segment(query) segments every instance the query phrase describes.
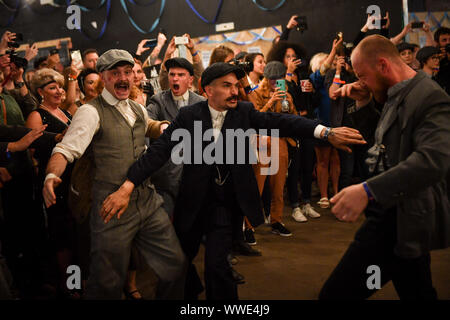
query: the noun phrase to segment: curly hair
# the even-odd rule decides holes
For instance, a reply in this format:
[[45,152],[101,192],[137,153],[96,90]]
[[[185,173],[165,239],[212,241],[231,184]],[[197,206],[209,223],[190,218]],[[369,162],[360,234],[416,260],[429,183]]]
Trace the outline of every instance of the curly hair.
[[273,45],[271,49],[267,55],[267,62],[273,61],[277,61],[284,62],[284,57],[286,52],[289,48],[293,49],[299,59],[306,59],[307,57],[306,50],[299,44],[298,44],[291,42],[283,41],[279,41],[277,44]]
[[296,43],[285,41],[280,40],[278,43],[274,44],[268,54],[266,59],[268,63],[272,61],[278,61],[284,63],[284,59],[287,49],[293,49],[298,59],[302,59],[302,64],[294,71],[298,74],[308,73],[308,65],[307,61],[308,59],[306,51],[302,45]]
[[212,65],[213,63],[220,62],[225,62],[225,60],[230,54],[234,56],[234,54],[233,50],[228,47],[221,45],[217,47],[213,50],[213,51],[210,58],[209,65]]
[[32,80],[31,81],[31,89],[32,93],[38,97],[39,97],[39,94],[37,93],[37,89],[42,88],[48,84],[52,82],[57,82],[62,88],[64,85],[64,78],[61,74],[54,70],[49,68],[42,68],[44,69],[37,70],[33,76]]

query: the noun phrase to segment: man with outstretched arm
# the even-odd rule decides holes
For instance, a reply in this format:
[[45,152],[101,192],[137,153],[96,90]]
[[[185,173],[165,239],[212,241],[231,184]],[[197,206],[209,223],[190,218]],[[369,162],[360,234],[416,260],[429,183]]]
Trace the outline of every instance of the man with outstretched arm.
[[[263,113],[256,110],[251,103],[238,102],[238,92],[239,80],[246,74],[238,67],[225,63],[215,63],[207,68],[202,75],[202,86],[208,97],[208,101],[203,101],[180,109],[178,114],[158,140],[150,146],[148,152],[132,165],[127,175],[127,179],[118,190],[106,199],[101,210],[106,220],[122,215],[129,204],[130,194],[149,176],[164,164],[169,158],[177,142],[171,139],[181,130],[188,131],[193,142],[196,134],[201,134],[205,141],[190,144],[188,148],[182,151],[185,157],[181,183],[174,214],[174,225],[182,247],[190,263],[186,283],[186,298],[195,299],[202,289],[196,270],[192,262],[197,254],[203,235],[206,235],[205,250],[205,271],[206,299],[211,300],[238,299],[237,286],[232,276],[231,268],[227,262],[227,257],[232,245],[232,224],[238,215],[245,215],[255,227],[264,222],[256,180],[250,163],[237,162],[236,158],[243,154],[249,155],[249,143],[239,150],[234,140],[230,142],[228,138],[230,131],[256,129],[279,129],[280,136],[327,138],[336,147],[348,150],[347,144],[364,144],[365,142],[357,130],[346,128],[327,128],[314,121],[300,117],[278,113]],[[214,145],[216,153],[220,153],[222,147],[224,161],[218,160],[211,163],[202,157],[211,146]],[[231,160],[226,158],[231,154],[231,148],[237,150]],[[209,140],[203,136],[212,130]]]
[[133,58],[127,51],[112,49],[100,56],[97,62],[97,69],[100,73],[105,87],[101,95],[79,108],[63,140],[55,148],[48,164],[43,193],[47,207],[56,203],[54,188],[62,182],[60,178],[67,164],[87,152],[92,153],[94,168],[90,222],[91,236],[91,255],[90,271],[86,289],[86,299],[121,299],[130,257],[131,244],[134,243],[146,262],[155,272],[159,279],[156,295],[156,299],[182,299],[184,287],[185,259],[172,225],[167,214],[162,207],[162,200],[148,179],[130,194],[132,200],[127,210],[113,219],[101,215],[100,207],[108,195],[117,190],[126,179],[127,169],[146,151],[145,136],[157,137],[168,124],[149,119],[145,108],[128,98],[133,80]]

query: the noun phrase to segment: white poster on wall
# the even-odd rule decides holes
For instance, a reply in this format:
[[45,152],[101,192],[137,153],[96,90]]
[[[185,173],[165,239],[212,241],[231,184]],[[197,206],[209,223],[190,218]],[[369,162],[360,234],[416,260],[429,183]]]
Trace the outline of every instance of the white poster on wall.
[[260,47],[259,46],[255,46],[253,47],[248,47],[248,48],[247,52],[250,53],[260,53],[262,52]]

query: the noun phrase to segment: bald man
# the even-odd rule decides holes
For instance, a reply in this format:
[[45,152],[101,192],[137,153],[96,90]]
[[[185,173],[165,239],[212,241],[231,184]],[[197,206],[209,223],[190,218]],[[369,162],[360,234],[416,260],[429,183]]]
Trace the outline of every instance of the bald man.
[[375,134],[375,145],[369,150],[367,162],[372,175],[367,181],[344,189],[330,200],[334,205],[332,212],[342,221],[355,222],[365,209],[366,219],[339,263],[321,290],[319,299],[366,299],[391,279],[400,299],[437,299],[436,292],[432,284],[430,266],[430,250],[449,247],[450,241],[450,209],[448,193],[450,157],[450,98],[439,86],[422,72],[416,72],[402,61],[394,45],[387,38],[377,35],[365,38],[352,53],[352,64],[359,81],[339,88],[334,94],[349,97],[356,100],[356,108],[372,108],[375,100],[384,105]]

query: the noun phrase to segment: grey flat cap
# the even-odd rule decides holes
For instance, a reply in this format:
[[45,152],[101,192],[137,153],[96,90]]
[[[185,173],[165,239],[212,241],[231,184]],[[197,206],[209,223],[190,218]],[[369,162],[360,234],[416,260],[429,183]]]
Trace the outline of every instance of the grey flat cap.
[[131,54],[128,52],[124,50],[116,49],[110,49],[104,53],[98,58],[96,66],[97,71],[100,72],[111,69],[115,65],[120,62],[128,63],[134,66],[135,63],[133,58]]
[[274,79],[272,80],[280,79],[284,78],[286,73],[286,68],[284,64],[278,61],[271,61],[265,66],[264,71],[264,77],[268,79]]

